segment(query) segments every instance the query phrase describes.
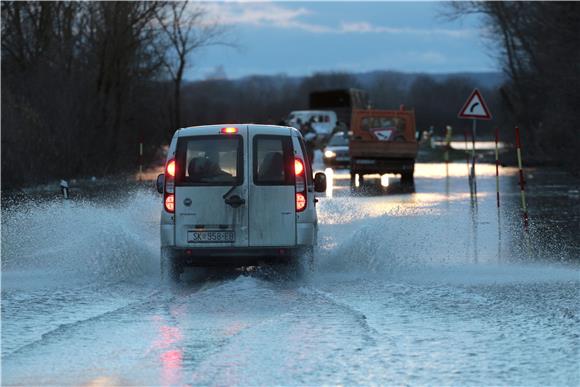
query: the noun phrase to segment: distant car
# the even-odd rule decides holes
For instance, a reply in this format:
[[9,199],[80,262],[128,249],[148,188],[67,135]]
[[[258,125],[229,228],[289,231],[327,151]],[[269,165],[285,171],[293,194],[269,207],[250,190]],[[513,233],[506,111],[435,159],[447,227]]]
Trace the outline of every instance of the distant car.
[[325,192],[327,180],[322,172],[313,177],[303,138],[299,131],[290,127],[266,125],[241,124],[191,127],[178,130],[173,137],[168,152],[165,173],[158,176],[157,189],[163,196],[163,208],[161,212],[161,261],[162,273],[166,279],[178,280],[184,266],[213,266],[221,264],[236,265],[252,264],[277,258],[296,259],[303,253],[311,254],[313,247],[316,243],[318,227],[314,192]]
[[350,166],[349,145],[349,134],[345,132],[336,132],[331,138],[327,146],[323,150],[323,159],[324,165],[328,167],[337,166]]
[[300,130],[298,123],[298,119],[303,125],[313,119],[312,127],[317,134],[317,143],[322,143],[326,142],[333,132],[333,131],[337,125],[337,116],[335,112],[330,110],[302,110],[298,111],[292,111],[287,118],[288,125],[296,128]]

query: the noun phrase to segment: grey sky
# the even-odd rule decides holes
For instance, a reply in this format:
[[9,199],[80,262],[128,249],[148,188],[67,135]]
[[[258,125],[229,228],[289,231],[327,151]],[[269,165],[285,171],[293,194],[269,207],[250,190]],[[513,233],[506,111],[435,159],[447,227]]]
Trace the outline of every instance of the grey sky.
[[477,18],[473,17],[451,22],[439,16],[445,5],[440,2],[214,2],[206,4],[211,16],[228,26],[230,34],[238,44],[238,49],[219,46],[206,49],[192,58],[193,64],[186,75],[190,79],[204,78],[222,66],[228,77],[233,78],[257,74],[271,74],[306,75],[320,71],[347,71],[360,72],[376,70],[391,70],[434,73],[453,72],[497,71],[498,67],[482,40],[483,31]]

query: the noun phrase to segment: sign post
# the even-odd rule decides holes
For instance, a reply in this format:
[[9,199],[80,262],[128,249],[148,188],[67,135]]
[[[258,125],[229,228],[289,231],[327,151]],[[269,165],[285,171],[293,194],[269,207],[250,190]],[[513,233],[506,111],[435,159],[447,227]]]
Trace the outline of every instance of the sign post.
[[472,162],[470,176],[470,181],[474,182],[475,174],[475,160],[476,124],[477,120],[491,120],[492,116],[481,94],[478,89],[474,89],[457,116],[463,119],[473,119],[472,132]]
[[519,173],[519,180],[521,201],[524,218],[524,225],[527,229],[528,216],[527,209],[525,194],[525,180],[523,172],[521,150],[520,131],[518,126],[515,127],[516,133],[516,138],[517,154]]

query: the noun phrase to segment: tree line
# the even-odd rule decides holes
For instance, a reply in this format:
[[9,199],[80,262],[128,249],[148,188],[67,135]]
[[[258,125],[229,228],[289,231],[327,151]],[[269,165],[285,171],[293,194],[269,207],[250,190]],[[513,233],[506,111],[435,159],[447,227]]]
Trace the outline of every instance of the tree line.
[[[460,77],[438,80],[428,75],[418,76],[409,84],[400,72],[384,72],[366,83],[352,73],[323,73],[301,78],[282,76],[254,76],[236,80],[218,79],[187,82],[183,80],[189,57],[201,47],[213,44],[231,45],[222,26],[209,18],[200,4],[185,2],[18,2],[2,1],[2,114],[2,181],[4,188],[78,176],[101,176],[135,170],[138,160],[138,141],[145,142],[145,163],[157,161],[159,148],[168,142],[176,128],[191,125],[238,122],[277,123],[292,110],[307,108],[309,92],[316,90],[353,87],[367,89],[376,108],[398,108],[402,104],[416,112],[418,128],[453,126],[460,134],[470,123],[456,119],[457,112],[474,86],[473,81]],[[519,123],[526,134],[525,150],[538,160],[550,160],[568,165],[579,165],[575,153],[579,148],[578,123],[580,56],[579,6],[573,3],[477,3],[454,3],[450,6],[455,16],[476,12],[485,15],[492,39],[502,43],[502,54],[509,80],[503,87],[480,87],[494,115],[494,125],[505,127]],[[492,124],[481,124],[484,135]]]
[[[452,75],[443,80],[437,80],[428,74],[417,75],[411,83],[407,84],[410,77],[406,74],[395,72],[380,72],[373,76],[371,80],[363,81],[356,74],[340,73],[320,73],[298,79],[282,75],[276,76],[257,76],[247,77],[240,80],[208,80],[188,83],[184,85],[182,92],[184,117],[189,125],[200,125],[206,123],[243,122],[278,123],[293,110],[308,109],[308,98],[311,91],[346,88],[360,88],[368,91],[372,106],[376,108],[398,110],[403,104],[405,109],[415,110],[417,126],[418,130],[425,130],[432,126],[442,135],[447,124],[457,129],[457,134],[463,135],[464,129],[468,128],[470,133],[471,123],[457,118],[458,112],[472,91],[475,83],[466,77]],[[484,95],[491,110],[497,113],[494,123],[501,122],[503,118],[499,88],[479,84],[478,86]],[[480,126],[484,135],[488,134],[492,127],[490,123],[482,123]]]
[[150,1],[136,2],[73,2],[1,1],[2,29],[2,180],[4,187],[46,181],[56,178],[87,175],[99,176],[126,171],[134,166],[137,160],[136,143],[142,139],[151,146],[147,147],[145,158],[151,158],[158,146],[168,140],[169,128],[180,126],[180,90],[188,56],[203,45],[219,43],[224,31],[219,24],[210,20],[202,7],[195,3]]

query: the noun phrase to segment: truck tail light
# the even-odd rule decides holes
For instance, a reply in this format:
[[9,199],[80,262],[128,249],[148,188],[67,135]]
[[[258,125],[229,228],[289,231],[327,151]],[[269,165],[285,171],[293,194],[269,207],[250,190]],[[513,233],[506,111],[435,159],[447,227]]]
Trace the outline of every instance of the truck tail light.
[[171,213],[175,213],[175,185],[176,165],[175,159],[171,159],[166,163],[165,173],[164,196],[164,207],[167,212]]
[[305,210],[307,206],[307,182],[306,180],[304,162],[300,159],[296,157],[294,162],[295,180],[295,194],[296,208],[296,212],[301,212]]

